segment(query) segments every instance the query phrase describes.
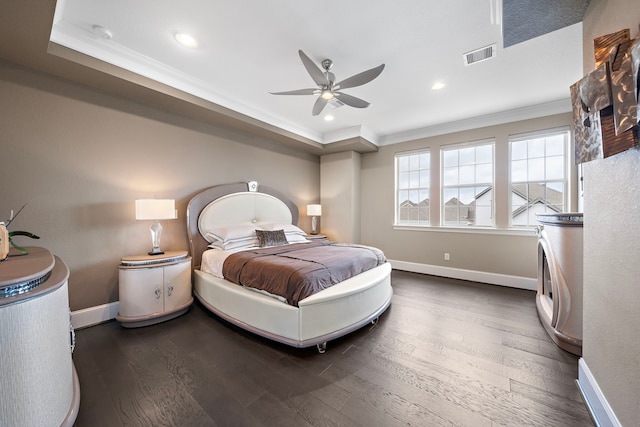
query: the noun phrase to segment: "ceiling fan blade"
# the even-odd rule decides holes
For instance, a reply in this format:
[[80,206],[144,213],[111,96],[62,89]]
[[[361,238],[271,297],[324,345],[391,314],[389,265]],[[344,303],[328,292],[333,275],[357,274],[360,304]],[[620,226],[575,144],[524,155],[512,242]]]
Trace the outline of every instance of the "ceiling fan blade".
[[378,77],[383,70],[386,64],[381,64],[380,66],[373,68],[350,77],[340,82],[335,85],[336,88],[343,89],[355,87],[360,86],[369,82]]
[[270,92],[270,94],[277,95],[312,95],[317,93],[320,91],[316,88],[317,89],[313,89],[309,88],[311,89],[303,89],[295,90],[280,92]]
[[312,115],[315,116],[319,115],[327,104],[328,100],[323,98],[320,95],[316,101],[313,106]]
[[314,81],[317,85],[322,86],[327,85],[327,79],[325,75],[317,65],[301,50],[299,50],[299,55],[301,59],[303,64],[310,75]]
[[370,104],[370,103],[361,99],[344,93],[338,92],[334,92],[334,96],[340,101],[349,106],[357,108],[367,108]]

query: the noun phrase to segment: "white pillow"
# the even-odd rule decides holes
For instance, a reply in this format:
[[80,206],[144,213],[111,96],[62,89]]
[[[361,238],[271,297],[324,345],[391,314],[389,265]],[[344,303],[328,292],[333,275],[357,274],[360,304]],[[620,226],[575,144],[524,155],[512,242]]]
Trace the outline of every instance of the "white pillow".
[[238,243],[254,243],[258,242],[257,235],[253,235],[255,236],[250,237],[234,239],[227,239],[223,241],[222,240],[214,239],[212,243],[229,243],[233,244]]
[[306,239],[306,238],[299,234],[285,234],[288,243],[298,243],[307,242],[310,241]]
[[256,247],[258,246],[258,242],[257,238],[253,238],[249,239],[242,239],[230,240],[225,242],[219,241],[215,241],[211,242],[208,246],[210,248],[215,248],[223,250],[246,248]]
[[258,226],[263,230],[271,231],[272,230],[277,230],[282,229],[287,236],[291,234],[305,235],[306,234],[303,230],[292,224],[282,223],[259,223]]
[[243,223],[242,224],[238,224],[223,226],[213,227],[206,231],[204,238],[209,242],[218,241],[226,242],[225,241],[249,238],[256,238],[255,229],[262,229],[254,223]]

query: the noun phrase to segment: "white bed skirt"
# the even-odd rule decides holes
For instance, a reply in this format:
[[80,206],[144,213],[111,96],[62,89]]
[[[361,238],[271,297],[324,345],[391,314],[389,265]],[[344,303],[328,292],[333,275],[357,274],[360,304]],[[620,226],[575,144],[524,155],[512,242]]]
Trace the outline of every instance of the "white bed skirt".
[[194,285],[196,297],[211,311],[226,320],[253,333],[296,347],[305,347],[321,344],[349,333],[374,320],[388,308],[393,293],[390,280],[391,266],[388,262],[371,270],[365,272],[304,299],[299,302],[299,307],[294,307],[262,294],[237,285],[198,270],[194,270],[195,278]]

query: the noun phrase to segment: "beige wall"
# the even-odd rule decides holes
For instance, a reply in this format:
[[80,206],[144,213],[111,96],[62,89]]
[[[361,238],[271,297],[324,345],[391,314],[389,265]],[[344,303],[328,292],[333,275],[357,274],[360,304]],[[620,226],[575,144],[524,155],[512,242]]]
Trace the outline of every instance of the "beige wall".
[[[432,155],[431,185],[436,189],[439,185],[439,167],[434,167],[437,161],[439,146],[495,138],[496,143],[495,162],[496,186],[496,223],[499,228],[507,228],[509,223],[508,198],[504,195],[508,193],[508,135],[571,125],[571,114],[567,113],[539,119],[523,121],[434,137],[382,147],[377,153],[367,153],[362,156],[361,187],[362,243],[381,247],[390,259],[423,264],[522,277],[535,278],[537,274],[537,238],[532,230],[528,235],[485,234],[447,232],[434,230],[424,231],[394,229],[394,157],[396,153],[429,147],[436,156]],[[573,186],[572,210],[578,206]],[[444,261],[444,252],[450,253],[451,261]],[[439,199],[431,199],[432,205],[439,206]],[[432,222],[437,220],[432,209]]]
[[[164,221],[161,247],[167,250],[187,249],[185,209],[190,197],[199,190],[217,184],[253,180],[281,190],[295,201],[302,213],[307,202],[319,200],[320,176],[319,157],[298,152],[259,138],[231,132],[73,84],[0,61],[0,219],[7,219],[11,209],[17,210],[24,202],[29,204],[11,225],[9,230],[27,230],[42,236],[39,241],[16,237],[16,243],[46,247],[63,259],[70,268],[69,290],[71,310],[77,310],[118,300],[118,264],[121,256],[147,252],[151,245],[149,223],[134,220],[134,199],[145,197],[176,198],[180,218],[175,221]],[[301,216],[302,228],[309,229],[311,224],[306,216]]]
[[[640,150],[636,148],[612,157],[584,164],[584,307],[583,358],[616,415],[623,426],[637,426],[640,419],[640,365],[639,361],[640,297],[639,266],[640,254],[640,228],[637,223],[640,213]],[[637,0],[592,0],[583,23],[584,41],[584,74],[594,69],[593,46],[594,38],[627,28],[631,29],[631,37],[638,36],[638,26],[640,22],[640,6]]]
[[356,243],[360,242],[360,182],[361,154],[350,151],[321,156],[321,203],[323,207],[323,215],[321,223],[321,232],[334,241]]

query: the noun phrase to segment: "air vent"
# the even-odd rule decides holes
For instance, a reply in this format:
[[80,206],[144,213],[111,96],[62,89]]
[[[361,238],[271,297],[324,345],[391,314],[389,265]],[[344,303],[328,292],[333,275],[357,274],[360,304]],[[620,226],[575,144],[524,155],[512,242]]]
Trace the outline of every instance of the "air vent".
[[343,102],[338,99],[334,97],[326,105],[334,109],[339,108],[345,105]]
[[496,56],[497,46],[496,44],[492,44],[492,45],[481,48],[464,54],[463,57],[465,66],[469,65],[490,59]]

